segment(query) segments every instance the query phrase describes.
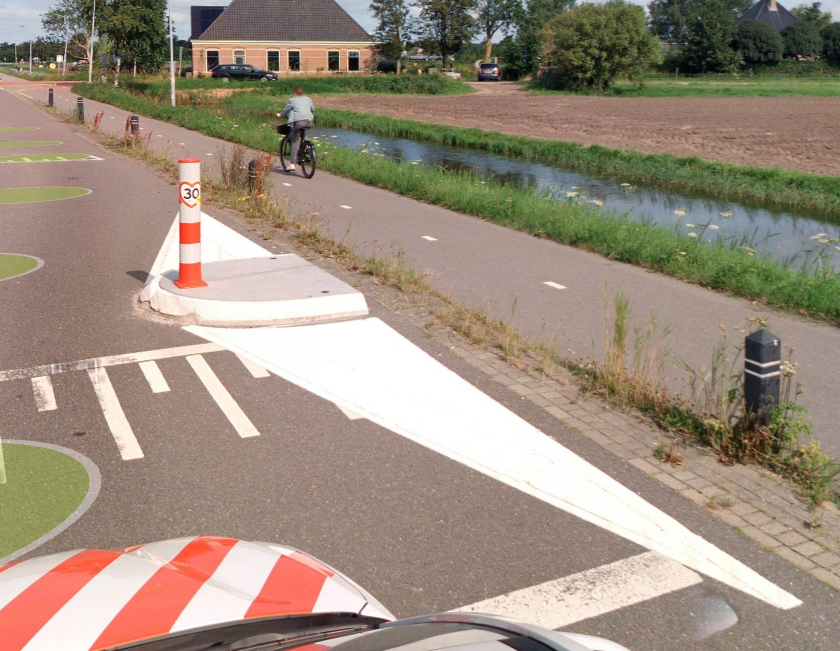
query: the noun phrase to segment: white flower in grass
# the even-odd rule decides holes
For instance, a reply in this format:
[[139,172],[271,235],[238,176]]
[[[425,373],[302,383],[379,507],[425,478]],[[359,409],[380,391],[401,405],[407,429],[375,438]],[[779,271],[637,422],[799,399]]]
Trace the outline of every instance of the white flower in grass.
[[622,182],[621,187],[631,187],[629,183],[623,183]]
[[596,200],[591,200],[587,202],[599,206],[603,206],[603,201],[595,199]]
[[688,228],[694,228],[695,226],[694,224],[688,223],[685,226]]
[[719,230],[719,226],[715,225],[711,225],[708,227],[712,230]]
[[793,377],[797,372],[798,368],[798,364],[785,361],[783,361],[780,368],[781,374],[785,377]]
[[679,210],[675,210],[674,213],[679,216],[683,216],[685,215],[687,211],[683,209],[677,209]]
[[718,213],[723,217],[729,217],[733,215],[733,212],[729,211],[725,212]]
[[678,251],[678,255],[684,256],[687,255],[686,252]]
[[579,193],[577,192],[565,192],[566,196],[570,198],[577,197]]
[[694,232],[690,232],[689,234],[688,232],[688,236],[694,238],[698,237],[698,234]]
[[820,238],[824,238],[828,235],[825,233],[819,233],[809,238],[812,240],[819,240]]

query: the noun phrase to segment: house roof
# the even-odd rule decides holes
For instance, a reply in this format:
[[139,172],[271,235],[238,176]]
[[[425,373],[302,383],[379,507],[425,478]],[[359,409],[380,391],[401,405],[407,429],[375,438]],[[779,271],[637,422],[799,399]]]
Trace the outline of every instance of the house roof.
[[798,21],[789,11],[775,0],[760,0],[739,17],[735,22],[740,22],[744,20],[757,20],[766,23],[778,31],[789,25]]
[[334,0],[234,0],[223,12],[197,39],[204,41],[264,41],[347,42],[370,42],[373,38]]
[[221,14],[226,7],[220,6],[191,6],[191,39],[197,39]]

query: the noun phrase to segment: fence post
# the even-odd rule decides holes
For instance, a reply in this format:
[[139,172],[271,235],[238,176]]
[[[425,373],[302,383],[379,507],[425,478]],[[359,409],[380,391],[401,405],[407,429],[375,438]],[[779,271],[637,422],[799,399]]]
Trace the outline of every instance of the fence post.
[[0,485],[7,483],[7,476],[6,474],[4,458],[2,446],[2,441],[0,438]]
[[79,121],[84,122],[85,118],[84,107],[84,101],[83,97],[77,97],[77,117]]
[[744,387],[745,405],[747,412],[757,419],[758,424],[767,425],[771,420],[771,408],[780,403],[780,390],[781,340],[764,328],[745,337],[745,364]]
[[48,107],[54,107],[54,91],[52,87],[51,86],[48,90]]
[[678,80],[679,76],[679,67],[676,67],[675,72],[675,80]]
[[180,251],[179,278],[173,282],[179,288],[194,288],[208,286],[202,279],[201,264],[201,190],[200,159],[192,158],[190,159],[179,159],[179,183],[178,187],[179,197]]
[[256,190],[257,182],[257,168],[260,163],[256,160],[251,160],[248,165],[248,176],[249,190],[250,194],[254,194]]
[[137,137],[139,134],[139,116],[135,115],[130,115],[130,133],[133,137]]

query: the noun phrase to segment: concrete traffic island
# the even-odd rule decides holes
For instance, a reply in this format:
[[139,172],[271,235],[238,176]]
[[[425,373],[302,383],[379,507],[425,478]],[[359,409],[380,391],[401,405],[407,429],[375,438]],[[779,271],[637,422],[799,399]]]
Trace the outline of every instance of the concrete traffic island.
[[273,256],[226,260],[203,264],[202,275],[208,286],[195,288],[178,288],[173,281],[178,279],[178,272],[173,270],[163,273],[156,291],[149,302],[152,309],[173,316],[189,317],[191,322],[198,324],[224,326],[257,326],[307,323],[368,315],[368,310],[364,296],[353,288],[294,254],[281,254]]

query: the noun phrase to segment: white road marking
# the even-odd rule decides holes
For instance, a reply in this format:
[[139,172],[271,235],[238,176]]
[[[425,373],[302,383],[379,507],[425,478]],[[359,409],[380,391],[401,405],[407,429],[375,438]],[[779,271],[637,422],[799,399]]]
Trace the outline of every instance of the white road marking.
[[429,236],[422,236],[422,240],[423,239],[430,241],[437,241],[437,238],[436,238]]
[[350,210],[352,207],[348,205],[340,205],[341,208]]
[[270,372],[266,370],[266,369],[247,358],[237,354],[239,359],[254,378],[259,378],[270,377]]
[[186,330],[248,357],[279,376],[331,402],[340,405],[408,439],[538,499],[783,610],[801,605],[801,601],[692,531],[613,478],[498,403],[374,317],[362,320],[302,326],[255,328],[213,328],[187,325]]
[[58,409],[50,376],[46,375],[33,378],[31,379],[35,401],[39,412],[55,410]]
[[179,143],[179,146],[183,146],[186,144],[184,143]]
[[142,450],[127,419],[105,368],[88,368],[88,373],[105,418],[123,460],[130,460],[139,459],[144,457]]
[[140,362],[139,366],[151,388],[153,393],[169,392],[170,388],[159,367],[155,361],[150,360],[148,361]]
[[363,419],[364,417],[340,405],[336,405],[343,414],[351,421],[356,420]]
[[550,281],[546,281],[542,284],[558,289],[566,289],[566,287],[557,283]]
[[177,347],[94,358],[83,360],[45,365],[31,368],[0,371],[0,382],[5,381],[37,377],[44,375],[54,375],[59,373],[141,362],[149,360],[158,360],[195,354],[201,354],[226,350],[220,345],[203,343]]
[[555,629],[636,604],[701,583],[702,577],[680,564],[655,552],[647,552],[642,554],[565,577],[458,608],[457,612],[472,612],[494,614]]
[[206,153],[207,156],[212,156],[215,154],[210,153]]
[[191,355],[186,358],[189,363],[229,421],[241,438],[246,438],[259,436],[259,432],[233,398],[201,355]]
[[292,185],[291,183],[283,182],[282,185],[288,187],[292,187]]

